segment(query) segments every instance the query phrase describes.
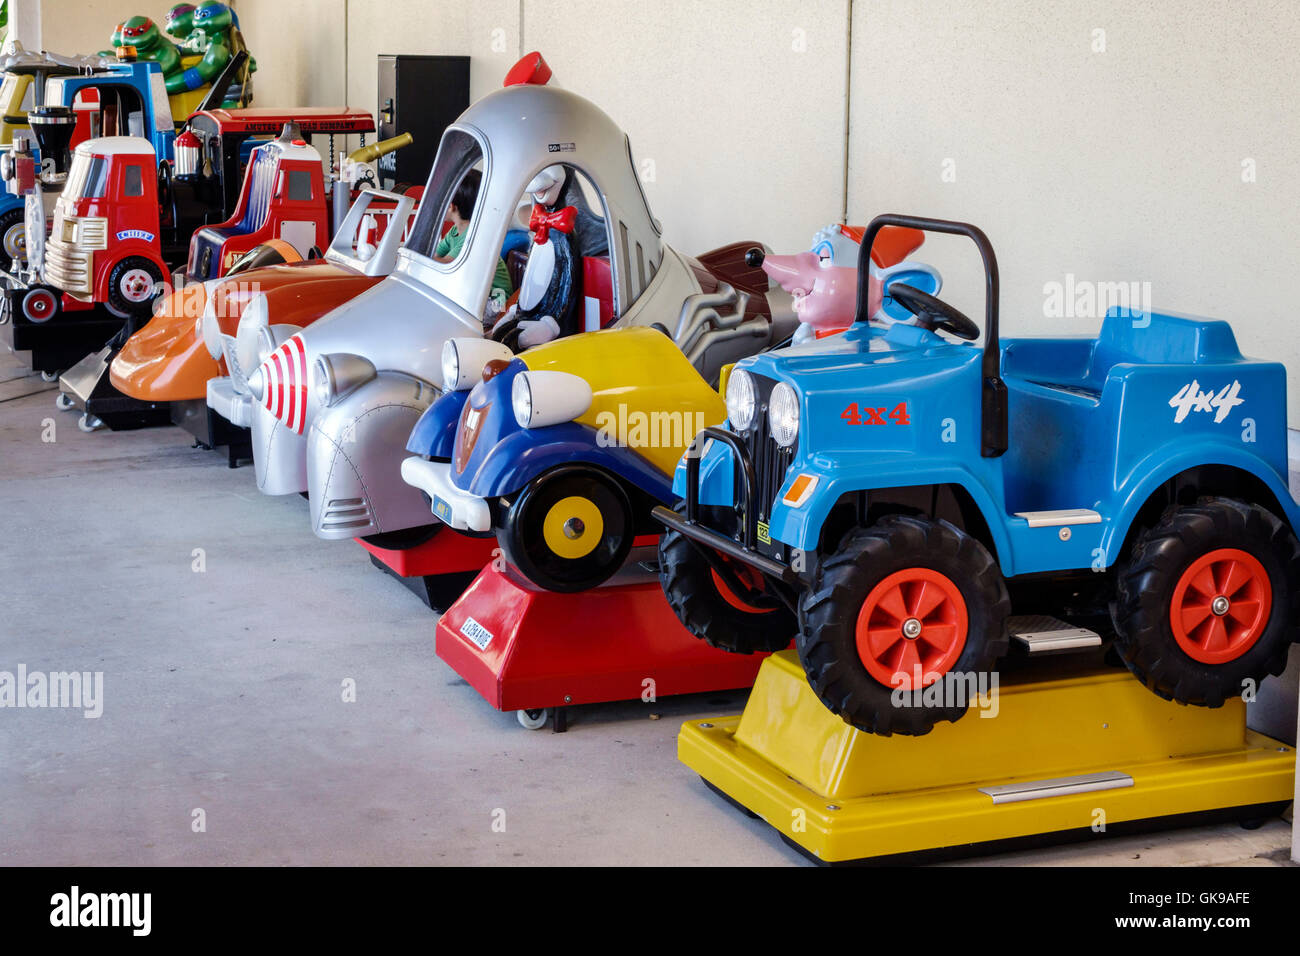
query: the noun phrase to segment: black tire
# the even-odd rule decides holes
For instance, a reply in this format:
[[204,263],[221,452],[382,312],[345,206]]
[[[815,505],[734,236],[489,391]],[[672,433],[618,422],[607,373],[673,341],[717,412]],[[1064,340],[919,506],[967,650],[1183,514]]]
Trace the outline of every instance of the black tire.
[[895,573],[919,569],[942,573],[959,592],[965,606],[968,624],[960,653],[946,672],[980,675],[990,672],[996,661],[1007,653],[1009,642],[1005,622],[1011,608],[1006,586],[995,560],[979,542],[947,522],[902,515],[888,515],[868,528],[851,531],[843,539],[838,550],[819,567],[812,587],[801,598],[796,647],[811,686],[824,704],[859,730],[880,735],[925,735],[940,721],[957,721],[967,712],[967,705],[953,702],[932,706],[893,702],[894,689],[873,677],[859,655],[855,638],[859,613],[874,588]]
[[[635,534],[634,521],[628,496],[621,485],[601,472],[583,466],[565,466],[548,473],[530,483],[512,503],[497,529],[497,538],[506,559],[535,584],[548,590],[564,593],[583,591],[601,584],[621,568],[631,550]],[[581,556],[559,554],[547,540],[546,522],[556,505],[569,498],[579,499],[587,515],[600,514],[599,532],[582,522],[570,528],[563,526],[560,532],[576,541],[589,534],[594,536],[575,548],[591,545]],[[568,522],[559,511],[551,520]]]
[[6,270],[13,259],[26,260],[26,242],[24,208],[19,208],[9,211],[0,217],[0,255],[3,255],[3,265]]
[[[161,292],[160,286],[164,277],[158,266],[149,259],[139,256],[128,256],[116,264],[110,272],[108,283],[107,304],[109,310],[122,317],[146,317],[151,315],[153,303]],[[130,287],[141,280],[141,273],[153,283],[153,290],[146,298],[136,299]]]
[[[1117,573],[1117,595],[1112,614],[1117,634],[1115,648],[1123,661],[1145,686],[1162,698],[1184,703],[1219,708],[1228,698],[1241,695],[1249,680],[1256,686],[1267,676],[1280,674],[1286,666],[1290,645],[1300,639],[1300,544],[1285,523],[1260,506],[1229,498],[1200,498],[1194,506],[1168,508],[1155,526],[1142,532]],[[1271,610],[1259,637],[1235,658],[1215,664],[1193,658],[1175,636],[1172,616],[1177,587],[1185,572],[1199,559],[1218,549],[1231,549],[1252,555],[1268,575]]]
[[[729,589],[725,594],[719,586],[720,579],[704,555],[684,534],[666,529],[659,539],[659,579],[668,602],[686,629],[713,647],[734,653],[748,654],[783,650],[791,644],[798,626],[796,615],[771,594],[771,607],[746,611],[733,604],[732,600],[745,603]],[[732,562],[739,573],[745,573],[739,562]],[[679,503],[675,509],[682,514],[684,506]],[[709,527],[719,527],[711,517]]]

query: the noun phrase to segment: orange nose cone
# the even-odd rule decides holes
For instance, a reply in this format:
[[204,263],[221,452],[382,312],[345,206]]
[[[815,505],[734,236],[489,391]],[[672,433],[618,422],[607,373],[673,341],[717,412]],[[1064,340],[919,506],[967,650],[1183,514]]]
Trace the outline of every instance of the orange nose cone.
[[195,327],[206,303],[206,289],[197,283],[178,290],[166,297],[152,320],[129,339],[110,367],[110,379],[113,385],[130,397],[145,401],[181,401],[205,398],[208,380],[221,374],[221,365],[212,359]]

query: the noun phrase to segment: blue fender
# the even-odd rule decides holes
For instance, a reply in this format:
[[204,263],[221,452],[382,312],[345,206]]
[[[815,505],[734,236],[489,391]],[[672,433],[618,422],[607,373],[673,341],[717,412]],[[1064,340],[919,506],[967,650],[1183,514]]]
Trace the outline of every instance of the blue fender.
[[406,449],[413,454],[437,460],[451,460],[459,421],[470,395],[469,389],[459,391],[445,392],[420,417],[407,440]]
[[1172,442],[1154,449],[1146,460],[1160,462],[1159,468],[1133,470],[1134,478],[1125,484],[1118,497],[1121,507],[1102,536],[1101,543],[1109,567],[1113,563],[1140,508],[1162,484],[1176,476],[1199,466],[1220,465],[1237,468],[1261,480],[1277,499],[1293,532],[1300,534],[1300,510],[1290,492],[1286,480],[1261,457],[1228,445],[1222,445],[1209,450],[1202,446],[1171,453]]
[[605,470],[639,488],[659,501],[671,504],[673,497],[669,480],[633,450],[621,447],[605,447],[598,444],[598,432],[589,426],[569,422],[548,427],[519,430],[507,435],[495,444],[472,474],[453,475],[453,479],[463,490],[483,498],[495,498],[512,494],[549,470],[567,464],[588,464]]

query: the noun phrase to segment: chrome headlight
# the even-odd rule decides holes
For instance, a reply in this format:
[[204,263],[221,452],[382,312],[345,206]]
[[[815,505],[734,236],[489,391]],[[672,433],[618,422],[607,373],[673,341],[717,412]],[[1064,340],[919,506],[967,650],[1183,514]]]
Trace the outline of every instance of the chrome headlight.
[[769,425],[772,436],[779,446],[787,448],[792,446],[798,437],[800,410],[798,397],[794,389],[788,383],[780,382],[774,388],[771,394],[768,413]]
[[361,385],[373,379],[377,373],[373,364],[361,356],[349,353],[333,353],[320,356],[314,364],[313,385],[314,393],[319,405],[326,408]]
[[752,376],[746,371],[737,369],[732,371],[727,384],[725,400],[729,421],[736,431],[745,431],[753,425],[757,409],[757,389]]
[[592,389],[587,381],[579,376],[560,371],[526,371],[516,376],[512,385],[512,407],[518,424],[524,428],[540,428],[571,421],[585,413],[591,406],[593,399]]
[[220,360],[222,353],[221,334],[216,315],[215,296],[216,283],[209,284],[205,282],[204,287],[205,300],[204,307],[198,320],[196,331],[202,339],[209,353],[214,360]]
[[442,353],[442,371],[444,390],[457,391],[472,388],[480,379],[484,366],[494,360],[510,361],[513,357],[511,350],[502,343],[480,338],[461,337],[449,339],[445,342]]
[[251,370],[261,363],[277,345],[269,332],[269,301],[264,293],[259,293],[251,298],[241,313],[235,334],[236,344],[236,358],[241,368]]

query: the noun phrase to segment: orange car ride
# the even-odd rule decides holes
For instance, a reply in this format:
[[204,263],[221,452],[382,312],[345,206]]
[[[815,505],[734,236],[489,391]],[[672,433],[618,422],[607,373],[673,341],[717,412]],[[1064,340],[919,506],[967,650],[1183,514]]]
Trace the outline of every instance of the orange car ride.
[[303,260],[277,239],[256,248],[223,278],[185,285],[164,298],[152,319],[128,340],[109,368],[111,383],[126,395],[142,401],[171,403],[172,419],[207,447],[227,446],[232,466],[251,454],[247,426],[238,408],[243,377],[238,373],[237,339],[246,342],[254,369],[263,350],[271,351],[279,342],[381,281],[392,269],[421,189],[399,195],[367,189],[355,202],[322,258]]

